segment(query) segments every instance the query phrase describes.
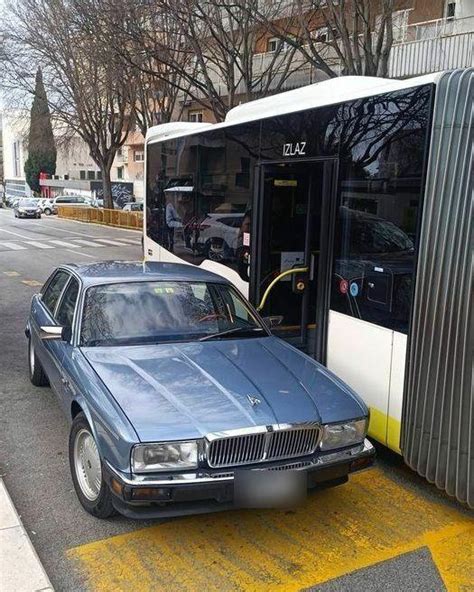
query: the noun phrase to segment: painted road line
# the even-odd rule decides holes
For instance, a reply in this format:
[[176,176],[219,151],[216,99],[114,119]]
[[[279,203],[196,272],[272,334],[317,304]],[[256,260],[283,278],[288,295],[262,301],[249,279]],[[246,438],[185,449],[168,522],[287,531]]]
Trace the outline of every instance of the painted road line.
[[1,242],[0,245],[1,246],[5,247],[12,250],[25,250],[28,248],[20,244],[11,242]]
[[32,238],[31,236],[27,236],[19,233],[4,229],[5,228],[0,228],[0,232],[3,232],[26,239],[30,239]]
[[35,241],[24,241],[28,244],[31,245],[40,249],[51,249],[56,248],[52,245],[50,245],[42,243]]
[[4,271],[3,274],[8,276],[9,277],[16,277],[20,276],[20,273],[15,271]]
[[21,280],[22,283],[32,287],[40,286],[44,285],[42,283],[37,281],[38,280]]
[[66,249],[66,251],[73,253],[76,255],[84,256],[87,257],[91,258],[95,258],[94,256],[83,252],[78,252],[70,249]]
[[[55,228],[54,231],[65,233],[70,235],[72,234],[93,238],[96,236],[90,234],[79,232],[81,231],[73,231],[70,229],[67,230],[59,228]],[[37,222],[32,224],[36,224],[40,226],[44,224],[44,222],[39,223]],[[50,217],[48,218],[43,219],[45,220],[54,220],[52,219],[54,218]],[[69,221],[70,220],[59,219],[63,222],[65,221]],[[72,220],[69,222],[79,222],[77,221],[72,221]],[[44,226],[42,226],[43,228],[44,230]]]
[[81,248],[81,246],[76,244],[59,240],[50,240],[50,242],[55,244],[61,246],[69,248]]
[[[103,243],[104,243],[116,246],[131,246],[129,245],[128,245],[123,242],[119,242],[118,240],[114,240],[102,238],[98,238],[97,240]],[[121,240],[123,239],[118,239]]]
[[122,236],[119,240],[123,242],[132,243],[130,244],[139,245],[141,244],[141,239],[136,239],[122,238]]
[[100,244],[91,240],[81,239],[74,239],[73,238],[74,242],[80,243],[82,245],[93,247],[104,247],[105,245]]
[[469,541],[474,535],[474,521],[465,513],[446,503],[431,500],[409,488],[403,487],[378,468],[352,476],[347,485],[312,493],[304,506],[291,511],[237,511],[187,517],[77,547],[68,551],[68,557],[75,561],[89,583],[89,589],[97,591],[156,590],[177,591],[212,590],[295,591],[317,585],[349,573],[424,547],[428,548],[448,590],[468,590],[474,580],[474,568]]

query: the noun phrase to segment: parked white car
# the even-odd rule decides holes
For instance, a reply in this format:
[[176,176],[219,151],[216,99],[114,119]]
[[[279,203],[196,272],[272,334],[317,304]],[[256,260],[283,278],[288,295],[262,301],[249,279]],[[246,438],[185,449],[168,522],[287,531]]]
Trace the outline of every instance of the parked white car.
[[54,207],[62,206],[79,207],[91,207],[92,200],[88,197],[77,195],[62,195],[56,197],[53,203]]
[[124,211],[143,211],[143,203],[141,202],[129,202],[124,205],[122,209]]
[[54,205],[54,199],[50,198],[40,198],[38,204],[43,213],[46,215],[56,214],[57,210]]
[[243,220],[245,214],[241,213],[209,213],[205,217],[199,224],[196,245],[198,251],[205,255],[205,257],[215,261],[232,260],[235,256],[237,246],[239,233]]

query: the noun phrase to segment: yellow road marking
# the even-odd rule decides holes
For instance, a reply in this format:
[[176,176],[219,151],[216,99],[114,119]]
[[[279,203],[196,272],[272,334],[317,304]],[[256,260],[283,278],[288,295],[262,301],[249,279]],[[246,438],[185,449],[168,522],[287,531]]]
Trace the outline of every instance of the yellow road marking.
[[379,469],[352,476],[349,485],[312,494],[304,506],[293,511],[239,511],[189,517],[87,544],[68,551],[68,557],[76,560],[88,579],[91,589],[98,592],[129,590],[144,591],[245,590],[265,591],[269,590],[294,591],[318,584],[404,553],[428,546],[449,591],[467,590],[474,580],[471,558],[467,543],[474,535],[474,522],[463,513],[447,505],[431,501],[416,493],[397,484]]
[[6,276],[11,277],[16,277],[20,275],[20,273],[15,271],[5,271],[3,272]]
[[42,283],[35,280],[21,280],[23,284],[25,284],[32,287],[40,286],[44,285]]

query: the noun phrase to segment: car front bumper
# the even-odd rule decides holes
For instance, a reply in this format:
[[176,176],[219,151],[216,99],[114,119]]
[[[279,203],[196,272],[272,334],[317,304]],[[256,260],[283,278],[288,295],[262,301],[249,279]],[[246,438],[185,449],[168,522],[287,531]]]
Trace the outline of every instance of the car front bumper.
[[[141,475],[130,475],[117,471],[107,461],[104,465],[105,478],[113,494],[113,502],[116,509],[122,514],[130,518],[154,518],[203,513],[238,508],[234,500],[234,472],[229,469],[214,470],[203,469],[196,472]],[[338,485],[347,481],[349,474],[368,468],[374,463],[375,449],[367,438],[363,443],[355,447],[324,453],[319,453],[311,458],[302,458],[246,467],[250,470],[290,470],[305,471],[307,475],[307,486],[309,490],[324,486]]]
[[37,218],[40,214],[40,212],[34,211],[26,212],[22,212],[18,211],[19,218],[20,217],[24,217]]

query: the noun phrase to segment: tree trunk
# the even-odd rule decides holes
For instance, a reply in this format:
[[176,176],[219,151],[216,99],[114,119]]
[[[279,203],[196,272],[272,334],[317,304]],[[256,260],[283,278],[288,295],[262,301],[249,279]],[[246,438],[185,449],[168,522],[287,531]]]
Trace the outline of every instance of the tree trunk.
[[103,198],[104,204],[104,208],[109,209],[114,209],[114,206],[112,194],[112,189],[110,172],[110,167],[101,167],[102,178]]

